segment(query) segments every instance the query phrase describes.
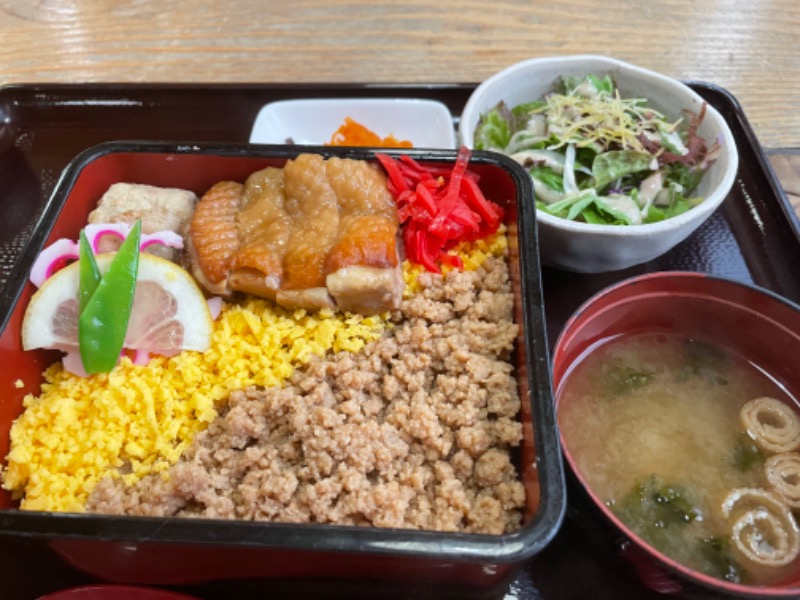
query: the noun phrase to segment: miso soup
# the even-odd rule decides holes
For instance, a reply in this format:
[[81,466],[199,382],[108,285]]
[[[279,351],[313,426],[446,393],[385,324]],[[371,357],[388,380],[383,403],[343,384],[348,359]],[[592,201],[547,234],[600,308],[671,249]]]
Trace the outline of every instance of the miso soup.
[[[765,397],[781,401],[800,432],[796,400],[777,382],[748,360],[708,341],[669,333],[640,333],[614,338],[595,348],[567,376],[560,391],[559,423],[566,447],[586,484],[625,524],[655,548],[680,563],[711,576],[745,584],[756,585],[779,582],[799,567],[800,535],[792,509],[772,488],[765,474],[765,463],[774,453],[748,434],[740,413],[749,400]],[[750,556],[745,540],[767,555],[766,561]],[[800,473],[786,476],[790,485],[800,489]]]

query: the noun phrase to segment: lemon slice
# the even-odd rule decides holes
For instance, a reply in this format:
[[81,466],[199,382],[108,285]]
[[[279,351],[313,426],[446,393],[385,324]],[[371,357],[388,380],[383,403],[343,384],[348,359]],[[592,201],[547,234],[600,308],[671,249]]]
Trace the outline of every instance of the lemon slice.
[[[140,256],[136,289],[124,347],[169,356],[184,350],[205,351],[210,347],[213,323],[205,297],[189,273],[175,263],[143,252]],[[51,348],[69,352],[78,351],[79,277],[78,263],[75,262],[57,272],[45,281],[31,299],[22,322],[22,349]],[[110,264],[114,254],[97,255],[98,267],[103,274]]]

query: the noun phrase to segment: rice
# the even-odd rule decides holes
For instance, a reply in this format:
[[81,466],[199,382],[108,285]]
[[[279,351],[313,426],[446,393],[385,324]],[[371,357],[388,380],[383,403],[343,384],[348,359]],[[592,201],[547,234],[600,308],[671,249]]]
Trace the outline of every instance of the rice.
[[281,384],[297,367],[331,350],[357,352],[367,343],[380,337],[387,324],[386,318],[297,311],[292,314],[262,300],[251,299],[240,305],[228,303],[215,323],[211,348],[204,353],[184,352],[172,358],[155,357],[145,366],[135,365],[124,357],[111,373],[82,378],[65,371],[60,362],[46,368],[40,396],[25,396],[24,411],[11,428],[11,447],[2,485],[21,498],[21,508],[33,510],[82,512],[89,493],[103,476],[118,470],[129,485],[148,474],[162,472],[175,463],[197,434],[216,418],[219,405],[232,391],[254,386],[269,387]]

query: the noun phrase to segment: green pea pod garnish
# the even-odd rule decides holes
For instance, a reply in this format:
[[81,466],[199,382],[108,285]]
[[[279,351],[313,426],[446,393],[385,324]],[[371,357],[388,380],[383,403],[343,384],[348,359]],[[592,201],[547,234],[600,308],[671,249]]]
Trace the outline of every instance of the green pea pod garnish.
[[137,221],[130,233],[120,247],[79,317],[79,346],[83,365],[87,373],[110,372],[118,361],[124,342],[130,317],[136,285],[138,269],[141,232],[141,222]]
[[91,297],[94,293],[102,277],[94,255],[94,253],[83,230],[81,230],[79,244],[79,304],[80,312],[83,312]]

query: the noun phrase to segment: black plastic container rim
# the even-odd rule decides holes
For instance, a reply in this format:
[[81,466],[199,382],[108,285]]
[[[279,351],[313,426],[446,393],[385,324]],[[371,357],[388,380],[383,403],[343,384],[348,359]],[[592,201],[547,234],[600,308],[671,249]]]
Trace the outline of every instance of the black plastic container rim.
[[[69,513],[46,513],[12,509],[0,510],[0,536],[46,539],[63,538],[177,544],[206,544],[218,546],[254,547],[301,551],[354,553],[375,555],[446,559],[464,563],[519,563],[537,554],[553,539],[563,520],[566,508],[566,492],[564,470],[554,408],[549,355],[543,310],[543,300],[534,206],[518,202],[518,223],[530,222],[533,226],[518,228],[520,254],[524,253],[528,260],[521,261],[522,309],[526,344],[531,361],[528,373],[540,498],[537,512],[518,532],[497,535],[307,524],[119,516]],[[285,158],[289,155],[307,152],[357,159],[372,159],[377,151],[394,157],[404,153],[419,161],[456,162],[457,150],[422,149],[344,148],[321,146],[289,146],[228,143],[167,143],[131,140],[101,143],[80,153],[64,170],[8,280],[4,297],[0,299],[0,334],[4,331],[11,313],[27,281],[28,269],[42,248],[63,207],[66,197],[84,168],[94,160],[113,153],[209,154],[225,157]],[[500,166],[508,173],[519,190],[528,189],[533,198],[531,178],[517,163],[508,157],[493,152],[473,151],[469,161]]]

